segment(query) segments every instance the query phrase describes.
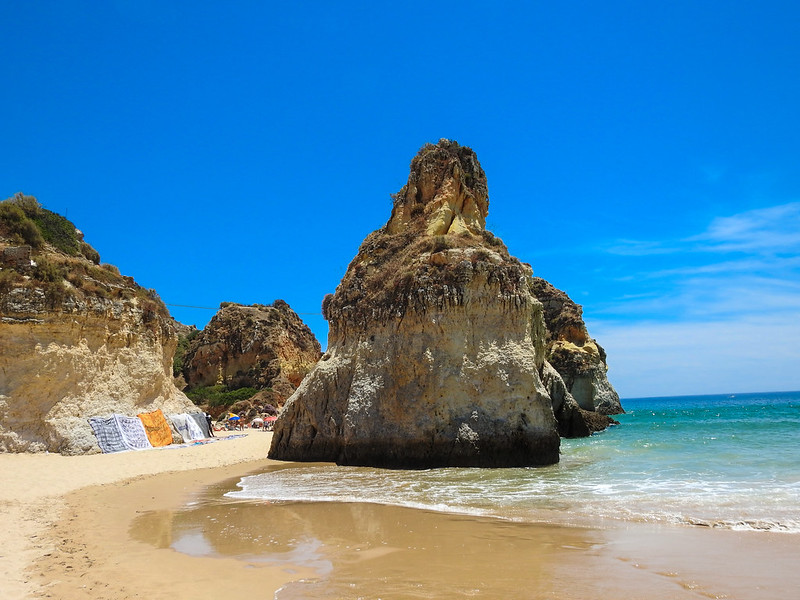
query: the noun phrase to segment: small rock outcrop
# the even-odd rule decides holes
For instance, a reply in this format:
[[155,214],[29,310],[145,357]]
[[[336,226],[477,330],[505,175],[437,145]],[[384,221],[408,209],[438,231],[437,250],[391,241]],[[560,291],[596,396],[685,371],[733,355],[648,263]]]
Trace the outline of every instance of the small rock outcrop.
[[547,336],[546,353],[548,368],[543,374],[543,378],[553,401],[554,410],[562,437],[581,437],[606,428],[616,422],[608,416],[623,413],[618,394],[607,379],[606,351],[590,336],[582,317],[582,307],[570,299],[567,294],[543,279],[534,277],[531,282],[532,292],[543,305]]
[[121,412],[131,416],[161,408],[164,413],[196,411],[192,403],[172,383],[172,361],[177,339],[169,314],[155,292],[138,286],[132,278],[121,276],[115,266],[99,264],[99,254],[83,241],[83,236],[68,220],[39,206],[34,198],[20,195],[0,203],[0,335],[0,452],[27,452],[46,451],[73,454],[100,452],[87,418]]
[[[276,459],[406,468],[445,466],[522,466],[550,464],[559,461],[559,428],[549,388],[562,385],[562,406],[575,402],[556,369],[547,363],[548,337],[544,307],[535,295],[531,267],[511,256],[503,243],[484,228],[489,205],[486,177],[472,149],[442,139],[437,145],[425,145],[412,161],[408,183],[396,195],[388,224],[366,237],[335,293],[324,298],[323,313],[330,326],[328,350],[284,407],[276,423],[269,456]],[[577,405],[562,418],[581,419]]]
[[246,306],[233,303],[224,303],[205,328],[192,340],[183,360],[183,376],[189,389],[204,386],[224,385],[230,389],[245,388],[270,389],[277,394],[276,400],[281,404],[292,394],[321,356],[321,346],[309,328],[284,300],[277,300],[271,306],[261,305]]

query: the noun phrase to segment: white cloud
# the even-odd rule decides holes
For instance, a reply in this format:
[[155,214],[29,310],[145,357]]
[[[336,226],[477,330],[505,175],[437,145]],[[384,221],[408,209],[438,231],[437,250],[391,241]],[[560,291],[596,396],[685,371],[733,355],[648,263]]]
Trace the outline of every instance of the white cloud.
[[761,273],[774,272],[785,269],[795,269],[800,268],[800,256],[756,258],[751,257],[740,259],[693,266],[684,266],[645,273],[638,275],[650,278],[657,278],[681,276],[708,275],[719,275],[733,273]]
[[623,240],[613,244],[608,251],[619,256],[618,265],[627,275],[617,279],[620,294],[608,303],[589,306],[590,333],[608,350],[610,380],[625,397],[800,389],[800,287],[800,203],[789,203],[717,218],[701,233],[688,238],[647,242]]
[[773,310],[786,310],[800,305],[800,201],[715,218],[702,233],[688,238],[654,241],[621,240],[609,247],[608,252],[622,257],[616,263],[625,275],[616,279],[621,294],[607,305],[594,307],[596,314],[617,315],[647,315],[657,320],[659,311],[665,319],[708,317],[726,318],[735,313],[743,315]]
[[[589,307],[593,316],[611,319],[624,316],[630,319],[644,319],[674,321],[706,319],[711,320],[769,313],[795,312],[800,306],[800,280],[752,274],[747,273],[727,276],[710,276],[676,277],[665,283],[660,283],[643,292],[622,294],[608,303],[598,303]],[[637,284],[641,284],[649,276],[642,274]]]
[[661,241],[651,241],[627,239],[620,239],[608,246],[605,251],[612,254],[616,254],[624,256],[646,256],[670,254],[681,251],[680,245],[674,245]]
[[590,323],[590,331],[608,352],[609,378],[623,398],[637,397],[795,390],[800,389],[800,309],[789,318],[755,317],[735,321],[683,323],[626,323],[598,322]]
[[800,201],[785,204],[751,210],[729,216],[714,218],[707,229],[699,234],[682,239],[653,241],[644,240],[620,239],[609,245],[606,251],[613,254],[633,256],[646,256],[698,252],[736,252],[765,255],[788,252],[797,253],[800,249]]
[[726,217],[719,217],[713,220],[708,229],[704,233],[685,240],[690,243],[698,243],[696,249],[717,252],[739,252],[763,254],[800,251],[800,201],[781,205],[753,210]]

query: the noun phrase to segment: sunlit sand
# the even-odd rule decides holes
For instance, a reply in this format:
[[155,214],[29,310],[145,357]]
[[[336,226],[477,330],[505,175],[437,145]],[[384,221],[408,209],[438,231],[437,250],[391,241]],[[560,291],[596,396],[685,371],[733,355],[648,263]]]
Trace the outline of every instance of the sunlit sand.
[[707,598],[765,599],[785,596],[800,586],[800,550],[792,534],[726,531],[680,526],[653,526],[603,521],[592,527],[569,527],[508,521],[362,503],[270,503],[223,498],[242,476],[265,469],[272,463],[264,458],[271,434],[252,432],[245,437],[197,447],[76,457],[49,455],[0,455],[4,480],[0,501],[4,537],[0,591],[3,598],[48,597],[68,600],[86,598],[217,598],[221,597],[304,598],[422,598],[502,597],[556,599],[639,598],[646,599]]

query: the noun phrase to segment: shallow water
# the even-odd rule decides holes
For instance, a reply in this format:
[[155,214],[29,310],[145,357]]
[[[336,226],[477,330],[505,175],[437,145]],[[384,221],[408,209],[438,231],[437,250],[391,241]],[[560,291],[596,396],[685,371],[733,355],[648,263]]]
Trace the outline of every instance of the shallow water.
[[[183,511],[142,513],[130,530],[136,539],[194,556],[237,558],[256,566],[262,563],[311,568],[317,576],[290,583],[274,596],[280,600],[339,598],[520,598],[570,600],[626,597],[652,600],[705,597],[762,599],[780,597],[800,582],[795,534],[800,528],[800,393],[628,400],[619,426],[587,439],[562,441],[561,463],[550,467],[523,469],[443,469],[407,471],[295,463],[276,464],[261,472],[202,490]],[[721,530],[710,535],[701,528],[684,525],[715,526]],[[737,529],[766,530],[767,534],[737,533]]]
[[627,414],[618,416],[621,425],[586,439],[563,440],[560,464],[542,468],[486,469],[455,468],[409,471],[312,464],[290,464],[242,479],[239,490],[227,493],[230,498],[279,502],[363,502],[524,521],[569,524],[594,524],[603,519],[700,525],[726,528],[800,532],[800,393],[776,393],[626,400]]

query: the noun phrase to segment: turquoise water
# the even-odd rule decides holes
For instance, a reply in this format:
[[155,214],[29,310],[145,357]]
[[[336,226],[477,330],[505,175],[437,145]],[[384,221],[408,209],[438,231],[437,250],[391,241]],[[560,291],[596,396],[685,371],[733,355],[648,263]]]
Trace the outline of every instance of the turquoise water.
[[401,471],[316,464],[291,463],[242,479],[237,490],[226,495],[232,498],[266,500],[272,502],[369,502],[524,521],[596,525],[607,519],[800,533],[800,392],[779,393],[634,399],[623,400],[627,414],[617,416],[621,424],[587,439],[562,440],[560,464],[542,468],[490,469],[449,468],[418,471]]

